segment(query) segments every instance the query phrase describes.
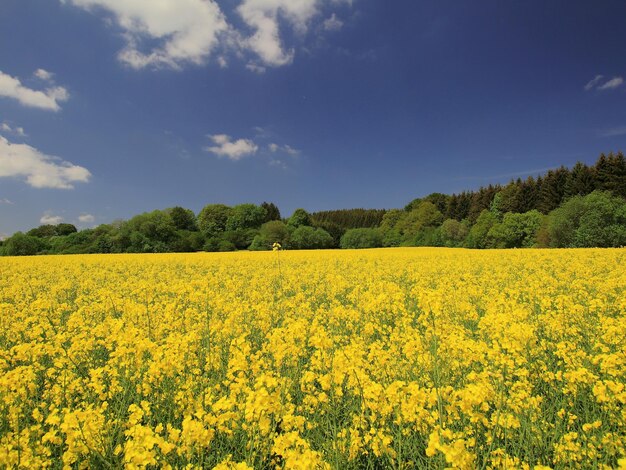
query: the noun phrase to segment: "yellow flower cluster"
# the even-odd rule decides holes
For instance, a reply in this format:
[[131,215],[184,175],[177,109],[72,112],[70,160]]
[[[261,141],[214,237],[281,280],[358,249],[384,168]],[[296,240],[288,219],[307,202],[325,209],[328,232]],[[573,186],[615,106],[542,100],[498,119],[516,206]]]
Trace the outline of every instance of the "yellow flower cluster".
[[411,248],[349,251],[281,252],[279,265],[275,253],[249,252],[215,254],[50,256],[0,259],[0,468],[215,468],[220,469],[499,468],[626,468],[626,250],[537,250],[481,251]]

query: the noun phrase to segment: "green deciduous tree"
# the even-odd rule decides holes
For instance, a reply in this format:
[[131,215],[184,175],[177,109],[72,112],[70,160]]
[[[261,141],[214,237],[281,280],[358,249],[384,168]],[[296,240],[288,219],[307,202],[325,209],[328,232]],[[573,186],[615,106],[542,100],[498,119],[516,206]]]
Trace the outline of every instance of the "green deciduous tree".
[[596,191],[586,196],[574,196],[549,215],[548,230],[550,247],[616,247],[626,245],[626,200],[605,191]]
[[247,203],[234,206],[226,222],[226,230],[231,231],[259,228],[265,220],[266,214],[265,209],[256,205]]
[[289,218],[287,223],[292,227],[296,228],[302,226],[311,226],[312,224],[311,217],[309,213],[305,210],[301,208],[297,208],[294,212],[290,218]]
[[322,249],[329,248],[333,245],[333,240],[330,234],[322,229],[304,225],[301,225],[293,231],[290,237],[289,247],[295,249]]
[[196,221],[196,217],[193,211],[185,208],[178,206],[172,208],[164,211],[168,213],[172,220],[174,225],[177,230],[194,231],[198,229]]
[[38,254],[40,250],[44,248],[43,241],[37,237],[24,234],[22,232],[18,232],[3,242],[4,253],[8,256],[26,256]]
[[287,248],[289,243],[290,233],[289,229],[286,224],[279,220],[274,220],[264,223],[261,227],[258,235],[256,235],[250,247],[251,250],[271,250],[274,243],[277,242],[281,244],[284,248]]
[[383,246],[383,238],[379,229],[373,228],[357,228],[348,230],[346,232],[342,237],[340,243],[341,248],[348,249],[375,248]]
[[228,219],[232,212],[232,208],[223,204],[209,204],[202,209],[198,215],[197,222],[200,230],[208,237],[215,237],[222,233],[226,230],[226,224]]
[[479,216],[476,222],[471,228],[465,241],[465,246],[469,248],[487,248],[488,242],[488,238],[487,236],[492,227],[499,222],[498,217],[492,212],[488,210],[483,210]]
[[446,246],[453,247],[462,246],[465,239],[469,232],[468,224],[452,219],[448,219],[441,224],[440,233],[442,243]]

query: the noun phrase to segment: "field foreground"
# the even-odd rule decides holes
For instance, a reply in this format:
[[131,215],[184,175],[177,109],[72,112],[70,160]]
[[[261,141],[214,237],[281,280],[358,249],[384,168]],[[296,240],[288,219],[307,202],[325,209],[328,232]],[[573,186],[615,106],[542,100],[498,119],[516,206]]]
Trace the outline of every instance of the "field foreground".
[[382,249],[358,251],[281,252],[172,255],[90,255],[55,257],[9,258],[0,259],[0,467],[47,468],[137,468],[150,467],[223,468],[626,468],[626,250],[544,250],[474,251],[438,249]]

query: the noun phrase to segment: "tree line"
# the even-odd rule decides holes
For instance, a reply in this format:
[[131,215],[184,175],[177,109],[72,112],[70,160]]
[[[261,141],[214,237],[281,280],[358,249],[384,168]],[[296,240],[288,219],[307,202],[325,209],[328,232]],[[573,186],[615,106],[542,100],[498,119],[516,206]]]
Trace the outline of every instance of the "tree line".
[[140,214],[129,219],[78,231],[73,224],[43,225],[24,233],[19,232],[0,243],[0,255],[179,252],[253,250],[269,250],[276,241],[288,249],[354,248],[409,246],[436,246],[482,248],[546,247],[616,247],[626,245],[626,161],[622,152],[615,154],[601,155],[592,167],[578,161],[571,169],[562,166],[539,176],[513,180],[505,185],[491,185],[453,195],[437,193],[413,200],[402,209],[355,209],[323,211],[310,213],[300,208],[287,218],[283,218],[277,206],[269,201],[261,204],[240,204],[232,207],[222,204],[208,204],[197,214],[188,209],[177,207]]

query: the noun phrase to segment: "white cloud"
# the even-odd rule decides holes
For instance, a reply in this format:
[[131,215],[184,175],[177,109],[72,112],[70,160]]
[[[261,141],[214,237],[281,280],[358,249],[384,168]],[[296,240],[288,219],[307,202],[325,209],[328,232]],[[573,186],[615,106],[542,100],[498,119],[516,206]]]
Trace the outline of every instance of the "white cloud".
[[[352,0],[232,0],[238,4],[234,11],[240,18],[234,24],[243,22],[245,31],[238,31],[227,19],[216,0],[59,0],[91,12],[102,10],[111,14],[109,21],[120,28],[127,45],[118,53],[119,60],[137,70],[148,66],[179,68],[188,63],[203,64],[213,53],[217,54],[216,61],[221,68],[228,65],[223,53],[232,51],[240,58],[244,58],[243,50],[250,51],[258,57],[260,64],[249,62],[247,68],[258,73],[262,65],[275,67],[292,63],[296,49],[284,45],[281,35],[281,26],[287,26],[301,36],[306,33],[312,20],[318,15],[325,4],[352,4]],[[323,22],[324,30],[339,30],[344,23],[334,14]]]
[[623,77],[614,77],[602,84],[600,84],[604,77],[603,75],[597,75],[593,79],[586,84],[584,88],[587,92],[593,89],[602,90],[614,89],[620,87],[624,81]]
[[272,153],[281,152],[285,153],[293,157],[296,157],[300,155],[301,151],[292,147],[288,145],[285,145],[281,146],[275,143],[269,143],[268,148]]
[[0,131],[16,135],[20,137],[26,137],[26,134],[23,128],[24,127],[11,127],[8,123],[4,122],[0,125]]
[[38,188],[73,189],[73,182],[88,182],[91,176],[90,172],[85,168],[42,153],[38,150],[26,144],[13,144],[0,135],[0,177],[24,178],[28,185]]
[[0,198],[0,204],[13,205],[14,203],[10,200],[6,198]]
[[62,222],[63,221],[63,217],[58,215],[53,215],[50,211],[46,211],[44,214],[40,219],[40,223],[46,225],[56,225]]
[[246,69],[259,74],[262,74],[266,72],[266,67],[251,62],[247,64],[246,65]]
[[600,90],[615,89],[622,85],[624,81],[622,77],[615,77],[613,78],[597,88]]
[[81,214],[78,218],[79,222],[84,223],[92,223],[95,221],[95,217],[93,215],[89,214]]
[[[69,2],[78,7],[91,11],[99,7],[112,13],[117,24],[125,32],[126,46],[118,55],[119,60],[136,69],[149,66],[178,68],[185,63],[202,64],[218,46],[221,34],[228,32],[229,27],[217,3],[213,0],[61,0],[65,3]],[[155,40],[159,43],[158,47],[142,51],[141,46],[145,39],[153,44]]]
[[244,40],[244,46],[258,55],[264,64],[272,66],[279,66],[291,63],[294,56],[294,49],[285,49],[280,38],[279,25],[279,15],[287,21],[297,32],[302,34],[306,32],[309,21],[317,14],[317,0],[244,0],[237,9],[241,17],[248,26],[255,31],[253,35]]
[[0,71],[0,96],[16,99],[20,103],[25,106],[38,108],[47,110],[58,111],[60,110],[59,102],[63,102],[69,100],[69,94],[65,88],[57,86],[48,88],[43,91],[33,90],[22,85],[19,79],[11,76]]
[[205,148],[206,151],[213,153],[221,157],[226,157],[235,161],[249,155],[255,154],[259,148],[251,139],[239,139],[233,142],[230,136],[223,134],[218,134],[210,136],[210,137],[216,145]]
[[587,92],[588,91],[594,88],[604,77],[603,75],[596,75],[593,79],[586,84],[584,88]]
[[42,80],[47,81],[52,81],[53,75],[51,72],[45,70],[40,68],[41,69],[37,69],[34,73],[34,76]]
[[335,13],[334,13],[322,23],[325,30],[330,31],[336,31],[340,30],[343,26],[344,23],[338,18],[337,17]]
[[294,148],[288,145],[285,145],[284,147],[284,151],[288,154],[292,156],[297,156],[301,153],[300,150]]
[[5,241],[8,237],[9,239],[9,235],[5,233],[0,233],[0,241]]

